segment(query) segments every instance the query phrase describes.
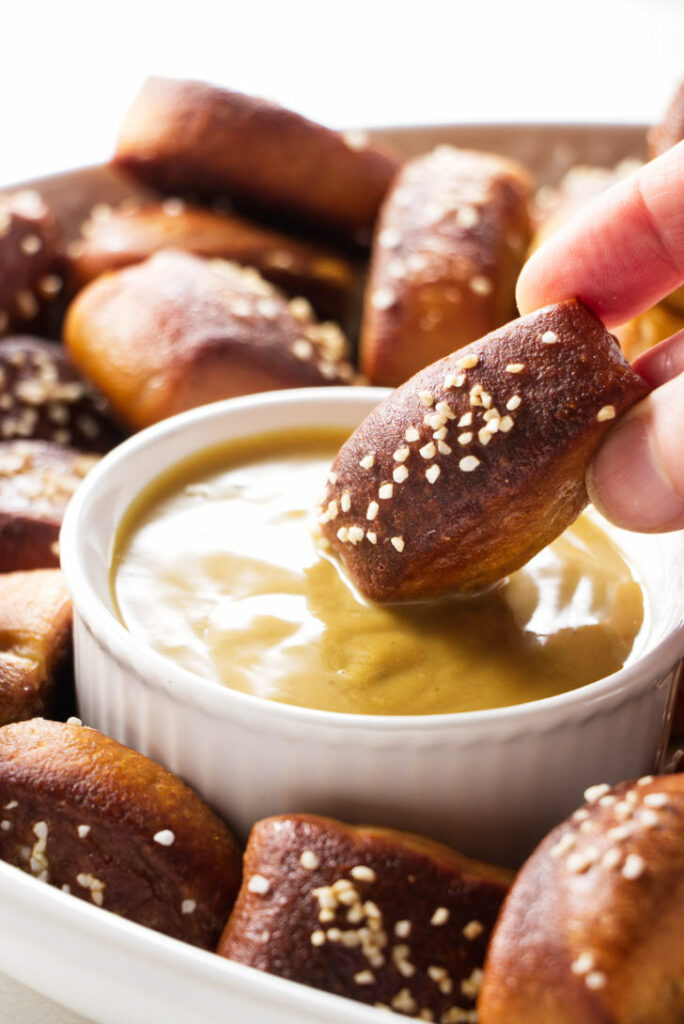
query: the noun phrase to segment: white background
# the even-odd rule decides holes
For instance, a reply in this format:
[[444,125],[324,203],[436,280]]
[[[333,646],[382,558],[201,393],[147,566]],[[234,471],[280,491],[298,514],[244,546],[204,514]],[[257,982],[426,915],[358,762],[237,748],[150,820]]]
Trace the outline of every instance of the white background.
[[[0,72],[0,184],[106,159],[114,145],[118,121],[148,73],[201,78],[273,98],[333,126],[482,121],[653,121],[660,116],[678,79],[684,78],[684,0],[511,0],[507,2],[439,0],[332,0],[272,2],[185,0],[183,4],[150,2],[88,3],[7,0],[2,6]],[[66,1024],[77,1019],[0,976],[0,1024]]]
[[651,121],[659,117],[677,80],[684,75],[684,0],[466,0],[304,0],[185,1],[88,3],[8,0],[2,5],[0,73],[0,183],[101,160],[111,153],[120,117],[148,73],[203,78],[278,100],[330,125],[497,120]]

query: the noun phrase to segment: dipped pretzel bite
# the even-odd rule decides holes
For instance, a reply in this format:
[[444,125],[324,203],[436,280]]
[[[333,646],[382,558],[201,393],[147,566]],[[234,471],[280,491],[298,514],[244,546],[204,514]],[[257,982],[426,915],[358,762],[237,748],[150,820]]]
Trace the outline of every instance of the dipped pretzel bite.
[[682,940],[682,917],[684,913],[684,775],[650,777],[612,787],[592,786],[584,795],[589,802],[555,830],[540,845],[521,870],[504,905],[488,951],[479,1006],[479,1024],[679,1024],[684,1018],[684,944]]
[[104,397],[86,380],[80,376],[72,365],[63,346],[58,343],[28,336],[16,336],[0,340],[0,379],[2,386],[0,397],[0,437],[4,440],[19,438],[50,441],[56,444],[72,446],[80,450],[101,453],[108,451],[124,438],[125,432],[115,420]]
[[329,248],[268,229],[242,217],[187,204],[177,198],[133,209],[127,204],[117,209],[98,206],[81,228],[81,237],[70,249],[70,287],[72,292],[77,291],[102,273],[141,262],[162,249],[175,248],[201,256],[227,259],[242,265],[256,268],[264,278],[293,296],[303,295],[311,302],[319,315],[337,320],[345,319],[356,283],[354,269],[350,261]]
[[495,582],[521,566],[572,523],[588,502],[583,476],[596,448],[615,420],[650,389],[629,367],[612,337],[594,315],[577,300],[568,300],[521,318],[418,373],[375,408],[342,447],[331,467],[318,521],[324,538],[364,595],[381,602],[437,596],[452,589],[472,592]]
[[372,227],[380,202],[399,164],[394,154],[372,144],[361,133],[341,134],[315,123],[272,102],[198,82],[149,77],[124,119],[113,163],[117,167],[163,191],[175,193],[191,191],[210,196],[233,198],[292,220],[302,220],[316,227],[326,227],[350,236]]
[[49,569],[0,574],[0,725],[50,713],[54,707],[56,691],[64,675],[69,673],[71,661],[72,604],[60,570]]
[[0,728],[0,858],[80,898],[163,933],[209,950],[214,948],[240,885],[240,852],[228,828],[192,790],[160,765],[98,732],[80,725],[36,719]]
[[531,189],[529,174],[517,162],[498,156],[441,146],[429,154],[415,158],[404,165],[384,203],[376,231],[361,334],[360,357],[362,370],[374,384],[396,386],[426,365],[471,342],[516,316],[514,286],[526,251],[530,232],[527,204]]
[[68,503],[79,484],[98,459],[94,456],[54,443],[42,441],[15,440],[0,443],[0,573],[39,568],[57,567],[59,563],[58,539],[62,520]]
[[325,817],[297,814],[263,819],[253,827],[245,854],[243,885],[217,951],[229,959],[343,996],[426,1020],[466,1021],[475,1019],[474,1004],[481,978],[481,968],[489,935],[512,876],[504,869],[471,860],[442,845],[421,837],[384,828],[349,826]]
[[216,400],[266,390],[349,382],[354,373],[346,358],[347,342],[339,328],[331,323],[317,323],[306,299],[288,300],[253,269],[221,261],[211,261],[169,249],[136,266],[102,275],[79,294],[67,311],[64,338],[75,365],[102,390],[121,419],[135,429],[196,406]]
[[0,195],[0,336],[18,329],[48,330],[50,317],[63,286],[64,258],[61,243],[61,233],[52,213],[38,192],[26,189],[15,193]]

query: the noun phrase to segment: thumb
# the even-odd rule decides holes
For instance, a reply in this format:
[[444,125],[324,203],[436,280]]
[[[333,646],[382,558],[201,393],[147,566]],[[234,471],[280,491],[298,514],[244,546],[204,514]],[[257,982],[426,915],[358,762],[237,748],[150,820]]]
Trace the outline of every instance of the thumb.
[[641,532],[663,532],[684,528],[684,460],[682,456],[682,440],[684,436],[684,372],[657,389],[631,410],[606,437],[588,471],[587,484],[590,499],[605,517],[620,527]]

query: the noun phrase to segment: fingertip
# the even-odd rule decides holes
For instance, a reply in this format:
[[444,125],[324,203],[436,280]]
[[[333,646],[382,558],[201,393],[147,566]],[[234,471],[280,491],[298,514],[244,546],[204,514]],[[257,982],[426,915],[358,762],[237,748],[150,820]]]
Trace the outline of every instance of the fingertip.
[[664,532],[684,528],[684,490],[672,469],[678,474],[677,454],[668,447],[671,437],[669,433],[667,411],[658,408],[659,395],[655,392],[618,423],[605,439],[588,470],[586,482],[590,500],[607,519],[619,527],[639,532]]
[[684,329],[674,335],[642,353],[633,361],[632,367],[653,388],[658,387],[684,372]]
[[520,273],[516,286],[516,302],[520,315],[524,316],[535,311],[539,306],[535,304],[534,289],[537,251],[530,256],[524,265]]
[[684,276],[684,142],[617,183],[598,196],[548,238],[532,255],[521,271],[516,291],[518,306],[523,315],[548,304],[575,297],[580,299],[600,317],[609,329],[630,320],[680,285]]

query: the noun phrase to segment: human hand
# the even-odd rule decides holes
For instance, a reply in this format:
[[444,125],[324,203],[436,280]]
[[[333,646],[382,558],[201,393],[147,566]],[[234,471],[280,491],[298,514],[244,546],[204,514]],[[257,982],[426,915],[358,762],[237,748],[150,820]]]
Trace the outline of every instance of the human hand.
[[[538,249],[523,268],[517,285],[517,300],[521,315],[566,298],[578,297],[612,328],[645,311],[684,282],[684,141],[602,194]],[[607,518],[621,527],[644,532],[658,532],[684,528],[684,330],[635,359],[634,368],[655,390],[615,426],[602,444],[587,474],[587,486],[592,501]]]

